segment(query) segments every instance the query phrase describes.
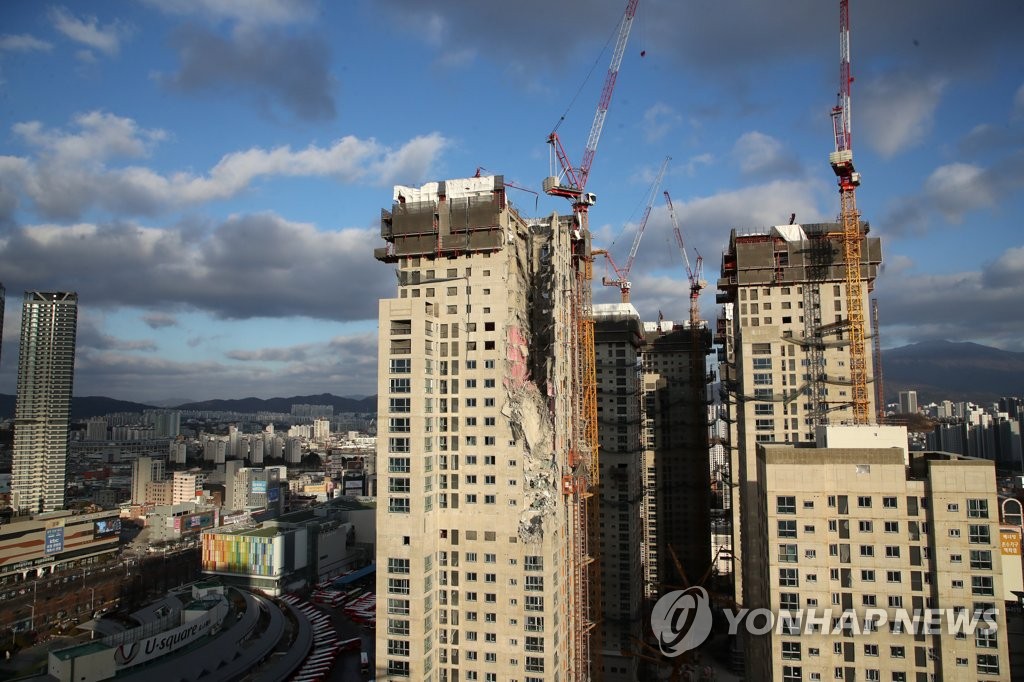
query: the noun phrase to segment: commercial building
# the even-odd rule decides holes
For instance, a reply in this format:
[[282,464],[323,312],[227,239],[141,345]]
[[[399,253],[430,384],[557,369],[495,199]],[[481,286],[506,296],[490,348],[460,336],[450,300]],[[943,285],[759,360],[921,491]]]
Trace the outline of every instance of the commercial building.
[[[743,603],[748,584],[744,574],[751,556],[744,538],[745,529],[758,527],[749,501],[756,499],[757,479],[756,448],[759,443],[783,443],[816,442],[815,426],[823,422],[838,423],[852,419],[848,338],[846,329],[847,299],[841,225],[832,223],[778,226],[745,234],[733,230],[722,263],[718,300],[726,309],[719,321],[717,341],[722,344],[720,374],[731,426],[729,436],[731,478],[734,488],[733,520],[736,600]],[[866,236],[870,228],[864,222],[860,290],[852,294],[866,297],[872,288],[881,259],[880,239]],[[865,357],[871,359],[873,335],[867,332]],[[869,402],[869,415],[875,412],[874,403]],[[760,585],[751,585],[752,589],[760,593]]]
[[572,305],[579,290],[571,259],[572,218],[524,219],[509,203],[501,175],[395,187],[393,207],[382,212],[381,232],[388,245],[375,250],[375,258],[396,265],[397,296],[379,301],[379,430],[376,456],[381,489],[377,543],[378,586],[377,619],[378,678],[452,681],[473,679],[568,680],[585,634],[585,607],[570,596],[581,592],[571,547],[584,528],[573,522],[572,482],[563,488],[563,477],[569,473],[575,400],[573,364],[574,330]]
[[50,512],[33,517],[22,517],[0,526],[0,581],[21,580],[52,572],[66,566],[75,566],[98,561],[101,556],[115,554],[119,550],[121,525],[117,510],[78,514],[69,511]]
[[599,548],[601,593],[603,600],[603,616],[599,629],[603,680],[630,682],[639,678],[637,647],[643,636],[644,569],[642,555],[645,537],[641,511],[644,493],[644,466],[643,462],[640,353],[643,340],[643,327],[638,313],[630,303],[594,305],[601,481],[599,514],[601,543]]
[[166,460],[159,458],[154,458],[146,456],[140,456],[132,464],[132,476],[131,501],[135,504],[157,503],[161,504],[165,503],[163,491],[159,492],[160,501],[156,501],[155,488],[149,484],[160,484],[164,481]]
[[[908,467],[902,448],[819,448],[804,444],[758,444],[755,495],[746,500],[760,521],[750,534],[749,572],[763,579],[747,582],[744,607],[769,609],[778,616],[774,629],[747,638],[747,676],[759,680],[902,680],[965,679],[989,681],[1010,680],[1000,544],[999,508],[993,463],[944,453],[911,453]],[[982,619],[976,628],[956,628],[954,620]]]
[[47,292],[31,291],[25,293],[22,311],[15,416],[12,498],[12,505],[18,513],[37,513],[62,509],[64,504],[77,324],[77,294],[70,292]]

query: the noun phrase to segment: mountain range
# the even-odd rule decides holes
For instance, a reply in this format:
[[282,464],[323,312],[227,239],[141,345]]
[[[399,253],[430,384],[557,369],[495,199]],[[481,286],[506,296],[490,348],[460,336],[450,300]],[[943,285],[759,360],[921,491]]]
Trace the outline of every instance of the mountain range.
[[[270,412],[279,412],[288,413],[292,404],[333,405],[335,413],[375,413],[377,408],[376,396],[357,398],[340,397],[329,394],[321,394],[283,398],[260,399],[256,398],[230,399],[220,399],[174,405],[173,409],[201,411],[219,411],[245,413]],[[117,412],[139,412],[152,409],[161,409],[153,405],[120,400],[99,396],[75,396],[72,400],[72,419],[85,419]],[[13,418],[15,409],[15,395],[0,394],[0,419]]]
[[[1024,353],[1007,351],[971,342],[928,341],[886,350],[882,353],[884,387],[887,402],[896,402],[899,390],[917,390],[919,405],[945,399],[988,404],[1004,396],[1024,396]],[[377,408],[377,396],[358,398],[342,397],[325,394],[266,399],[252,398],[211,400],[174,405],[175,410],[222,411],[244,413],[271,412],[289,413],[291,404],[333,405],[335,413],[375,413]],[[73,397],[72,417],[82,419],[117,412],[140,412],[156,406],[97,396]],[[0,394],[0,419],[14,417],[15,396]],[[158,401],[166,408],[168,401]]]

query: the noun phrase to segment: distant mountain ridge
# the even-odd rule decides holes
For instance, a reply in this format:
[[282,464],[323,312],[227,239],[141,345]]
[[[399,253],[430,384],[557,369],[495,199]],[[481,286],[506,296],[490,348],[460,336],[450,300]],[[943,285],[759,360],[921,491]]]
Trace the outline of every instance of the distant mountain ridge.
[[290,412],[292,404],[332,405],[335,413],[375,413],[377,409],[377,397],[373,396],[357,399],[336,396],[328,393],[324,394],[265,399],[254,398],[232,399],[216,399],[179,405],[174,409],[206,411],[230,411],[242,413],[269,412]]
[[[305,404],[332,405],[335,412],[375,413],[377,408],[377,397],[373,396],[357,399],[335,396],[331,394],[315,395],[265,399],[249,398],[226,400],[212,400],[182,404],[169,409],[204,411],[219,411],[245,413],[268,412],[290,412],[291,404]],[[72,419],[84,419],[119,412],[140,412],[153,409],[166,409],[147,404],[125,401],[99,396],[74,396],[72,400]],[[16,396],[0,393],[0,419],[14,417]]]
[[884,389],[887,401],[896,402],[899,390],[917,390],[919,404],[942,400],[967,401],[983,404],[994,402],[1002,396],[1024,396],[1024,353],[1007,351],[971,342],[928,341],[882,351]]

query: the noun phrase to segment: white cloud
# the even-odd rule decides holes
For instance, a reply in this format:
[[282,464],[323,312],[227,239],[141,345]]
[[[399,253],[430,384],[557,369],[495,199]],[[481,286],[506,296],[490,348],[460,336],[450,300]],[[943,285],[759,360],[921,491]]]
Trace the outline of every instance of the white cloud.
[[51,51],[53,46],[48,42],[38,39],[33,36],[26,34],[5,34],[0,36],[0,51],[20,52],[43,51]]
[[693,177],[700,166],[714,164],[714,156],[710,153],[703,153],[701,154],[690,157],[682,167],[687,176]]
[[853,109],[853,136],[855,149],[859,139],[864,141],[884,157],[890,157],[923,141],[931,129],[935,112],[947,83],[945,79],[935,77],[925,78],[909,73],[892,73],[868,81],[856,92]]
[[37,158],[0,157],[0,178],[25,192],[43,216],[75,219],[93,205],[115,212],[151,214],[158,211],[233,197],[261,178],[275,176],[331,177],[341,182],[380,185],[423,181],[449,141],[438,133],[417,136],[397,148],[383,145],[375,140],[347,136],[326,147],[312,145],[297,151],[288,146],[265,149],[257,147],[227,154],[205,175],[182,172],[162,174],[144,166],[109,167],[106,162],[121,158],[137,158],[148,154],[154,143],[166,138],[164,131],[141,129],[134,120],[94,111],[75,118],[75,133],[45,128],[37,120],[14,125],[14,132],[38,152]]
[[995,197],[987,181],[987,175],[984,169],[976,165],[964,163],[954,163],[938,167],[931,175],[925,184],[928,193],[935,203],[935,207],[944,214],[946,218],[952,222],[959,222],[965,213],[971,210],[990,205],[994,202]]
[[102,52],[108,56],[114,56],[119,52],[122,40],[129,36],[132,30],[129,26],[118,20],[106,25],[101,25],[95,16],[76,17],[65,7],[56,7],[50,9],[50,18],[56,30],[72,40],[88,47]]
[[144,0],[147,4],[167,14],[189,17],[197,16],[212,21],[229,20],[244,26],[280,26],[309,21],[316,16],[316,5],[309,0]]
[[647,143],[653,143],[662,139],[676,126],[682,122],[682,116],[672,107],[662,102],[658,102],[647,109],[644,113],[642,121],[643,131]]
[[742,172],[749,175],[760,175],[764,177],[782,174],[791,174],[799,170],[799,165],[794,157],[785,151],[781,142],[772,136],[756,131],[749,131],[739,137],[733,147],[733,155],[737,160]]

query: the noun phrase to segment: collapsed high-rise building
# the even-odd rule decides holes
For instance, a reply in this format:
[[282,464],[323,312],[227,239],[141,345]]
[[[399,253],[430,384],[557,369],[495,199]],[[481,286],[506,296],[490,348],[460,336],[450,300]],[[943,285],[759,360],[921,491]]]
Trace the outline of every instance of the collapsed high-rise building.
[[578,295],[570,248],[572,216],[526,220],[509,203],[501,175],[441,181],[418,187],[395,187],[393,207],[382,212],[381,233],[387,245],[374,251],[376,259],[396,265],[397,296],[379,301],[379,435],[377,443],[381,483],[377,536],[378,589],[377,672],[379,677],[424,680],[566,680],[577,662],[579,638],[587,635],[571,550],[582,529],[563,480],[571,463],[573,424],[579,413],[573,352],[573,303]]

